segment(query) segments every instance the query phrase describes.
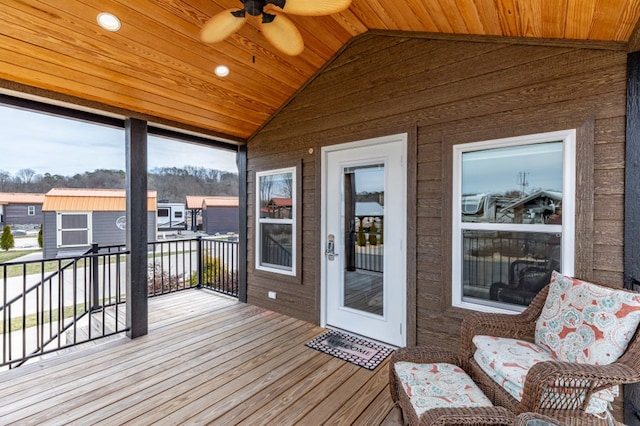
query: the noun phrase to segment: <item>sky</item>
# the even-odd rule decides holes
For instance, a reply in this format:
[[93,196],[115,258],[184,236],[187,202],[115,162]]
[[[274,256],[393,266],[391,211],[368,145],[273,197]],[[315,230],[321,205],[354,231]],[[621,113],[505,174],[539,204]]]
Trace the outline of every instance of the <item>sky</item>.
[[562,192],[562,177],[563,167],[562,142],[552,142],[505,148],[490,149],[463,153],[462,176],[462,194],[476,194],[485,193],[502,194],[511,190],[522,190],[520,183],[523,175],[526,176],[526,182],[525,193],[529,194],[537,190],[550,190]]
[[[21,169],[32,169],[38,174],[49,173],[53,175],[72,176],[79,173],[101,169],[125,170],[125,153],[124,130],[36,113],[0,105],[0,172],[6,172],[13,176]],[[148,140],[148,170],[163,167],[179,167],[190,166],[236,172],[235,153],[167,139],[150,136]]]

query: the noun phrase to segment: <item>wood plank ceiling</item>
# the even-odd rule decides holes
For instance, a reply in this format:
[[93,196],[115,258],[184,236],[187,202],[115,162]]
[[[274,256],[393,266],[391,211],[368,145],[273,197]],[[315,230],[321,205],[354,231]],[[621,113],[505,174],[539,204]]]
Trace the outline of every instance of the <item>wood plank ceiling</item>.
[[[148,117],[203,129],[210,134],[241,142],[250,137],[351,39],[370,30],[379,30],[625,42],[629,41],[640,15],[640,0],[354,0],[347,11],[329,16],[311,17],[288,15],[301,32],[305,45],[303,53],[294,57],[281,54],[263,38],[252,19],[226,41],[208,45],[198,39],[200,27],[213,15],[229,8],[241,7],[240,0],[100,0],[9,0],[0,2],[0,89],[31,87],[120,109]],[[115,33],[105,31],[96,25],[96,16],[103,11],[114,13],[122,22],[122,29]],[[219,64],[227,65],[232,73],[225,79],[214,76],[213,69]]]

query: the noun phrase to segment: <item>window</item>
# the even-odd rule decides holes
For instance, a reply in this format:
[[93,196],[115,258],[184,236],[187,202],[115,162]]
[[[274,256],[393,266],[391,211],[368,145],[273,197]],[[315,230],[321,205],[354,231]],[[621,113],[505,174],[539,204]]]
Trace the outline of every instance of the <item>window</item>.
[[35,216],[35,206],[27,206],[27,215],[30,216]]
[[76,212],[72,213],[63,213],[59,212],[57,215],[57,225],[58,233],[57,237],[58,247],[86,246],[92,244],[91,233],[91,226],[92,224],[90,212],[84,212],[80,213]]
[[486,311],[521,311],[527,306],[540,289],[546,285],[553,270],[573,275],[573,263],[575,176],[575,130],[570,130],[520,137],[458,145],[454,147],[453,170],[453,256],[452,275],[453,281],[452,298],[454,306]]
[[296,167],[256,173],[256,216],[257,220],[256,229],[256,269],[295,276],[296,254],[296,196],[295,192],[296,184]]

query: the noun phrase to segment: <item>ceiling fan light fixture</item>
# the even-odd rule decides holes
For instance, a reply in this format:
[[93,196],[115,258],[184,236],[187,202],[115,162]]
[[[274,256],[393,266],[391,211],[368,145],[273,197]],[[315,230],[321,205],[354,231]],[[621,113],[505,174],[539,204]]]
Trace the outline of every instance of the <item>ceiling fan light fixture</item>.
[[97,15],[97,21],[100,26],[104,29],[108,31],[114,32],[118,31],[121,27],[121,23],[119,19],[114,15],[110,13],[106,12],[102,12]]
[[217,76],[223,78],[228,76],[230,72],[230,69],[225,65],[219,65],[215,68],[214,72]]

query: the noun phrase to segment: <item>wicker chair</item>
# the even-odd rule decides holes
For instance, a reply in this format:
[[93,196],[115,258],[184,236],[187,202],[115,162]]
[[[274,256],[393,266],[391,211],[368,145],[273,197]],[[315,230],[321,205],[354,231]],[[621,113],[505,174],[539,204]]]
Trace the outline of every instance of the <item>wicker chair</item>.
[[515,415],[502,407],[477,407],[435,408],[427,411],[418,417],[406,392],[400,388],[398,378],[395,373],[395,364],[401,361],[417,363],[444,363],[456,365],[465,369],[466,365],[463,358],[458,354],[443,349],[427,347],[414,347],[410,348],[400,348],[392,353],[389,364],[389,383],[391,395],[394,402],[400,409],[405,423],[411,425],[433,426],[460,425],[495,425],[502,426],[513,425]]
[[[468,363],[468,372],[484,393],[496,404],[507,408],[517,415],[528,412],[544,414],[570,425],[607,425],[609,421],[587,413],[586,408],[593,393],[617,385],[640,382],[640,333],[637,329],[623,355],[614,362],[606,365],[594,365],[555,361],[546,361],[533,365],[526,375],[522,400],[519,402],[500,385],[485,373],[474,358],[475,347],[472,340],[475,335],[482,335],[511,338],[533,342],[537,318],[541,315],[550,286],[546,285],[533,300],[525,311],[516,315],[505,314],[473,313],[463,320],[461,333],[462,355]],[[562,395],[555,393],[552,384],[562,382]],[[553,394],[554,400],[549,399],[549,391]],[[586,397],[578,397],[586,392]]]

